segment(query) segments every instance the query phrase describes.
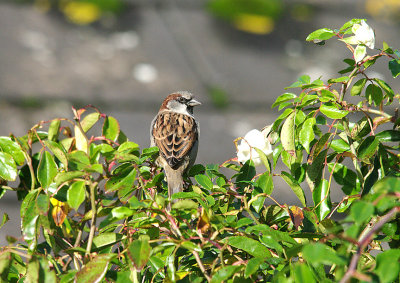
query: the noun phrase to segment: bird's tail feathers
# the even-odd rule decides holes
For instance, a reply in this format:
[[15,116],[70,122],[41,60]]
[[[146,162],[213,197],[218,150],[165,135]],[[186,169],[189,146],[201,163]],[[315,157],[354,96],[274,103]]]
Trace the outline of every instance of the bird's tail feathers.
[[178,169],[179,170],[175,170],[171,168],[167,168],[170,170],[165,170],[167,179],[168,187],[168,196],[170,199],[172,195],[179,192],[183,192],[183,184],[182,171]]

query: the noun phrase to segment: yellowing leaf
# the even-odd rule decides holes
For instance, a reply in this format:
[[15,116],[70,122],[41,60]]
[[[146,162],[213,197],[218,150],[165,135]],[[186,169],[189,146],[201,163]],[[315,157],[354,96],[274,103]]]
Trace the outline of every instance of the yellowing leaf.
[[52,216],[54,221],[57,226],[61,226],[70,210],[70,209],[69,205],[54,198],[52,198],[51,197],[50,202],[53,206],[52,212]]
[[79,127],[75,125],[74,128],[76,144],[76,147],[77,149],[86,153],[88,152],[88,145],[86,137]]

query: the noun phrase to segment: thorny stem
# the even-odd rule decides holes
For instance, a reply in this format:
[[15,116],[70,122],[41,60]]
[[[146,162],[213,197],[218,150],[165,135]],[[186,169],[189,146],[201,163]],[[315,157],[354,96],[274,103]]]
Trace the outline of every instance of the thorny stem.
[[351,277],[357,273],[357,264],[360,257],[362,253],[365,248],[372,240],[374,235],[381,229],[383,225],[389,221],[400,211],[400,207],[396,207],[391,210],[385,215],[380,218],[378,222],[365,234],[362,234],[358,242],[358,247],[357,251],[353,256],[350,263],[349,267],[347,271],[339,283],[345,283],[350,281]]

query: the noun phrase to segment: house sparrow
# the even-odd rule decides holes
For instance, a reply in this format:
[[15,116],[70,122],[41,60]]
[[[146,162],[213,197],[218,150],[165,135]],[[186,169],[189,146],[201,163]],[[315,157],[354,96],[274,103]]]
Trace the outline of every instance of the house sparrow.
[[150,133],[151,139],[151,146],[157,146],[159,149],[159,156],[156,161],[159,166],[163,167],[166,175],[168,186],[168,193],[169,199],[175,193],[183,191],[183,174],[193,165],[197,155],[198,147],[198,140],[200,132],[198,123],[193,116],[193,107],[202,104],[194,99],[192,93],[185,91],[180,91],[170,94],[163,102],[158,113],[151,123]]

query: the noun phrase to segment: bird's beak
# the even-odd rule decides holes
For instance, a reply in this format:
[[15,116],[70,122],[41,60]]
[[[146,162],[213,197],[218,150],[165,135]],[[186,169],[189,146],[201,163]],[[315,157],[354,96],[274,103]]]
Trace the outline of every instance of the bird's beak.
[[198,101],[194,99],[192,99],[186,104],[192,107],[195,106],[200,105],[202,104]]

